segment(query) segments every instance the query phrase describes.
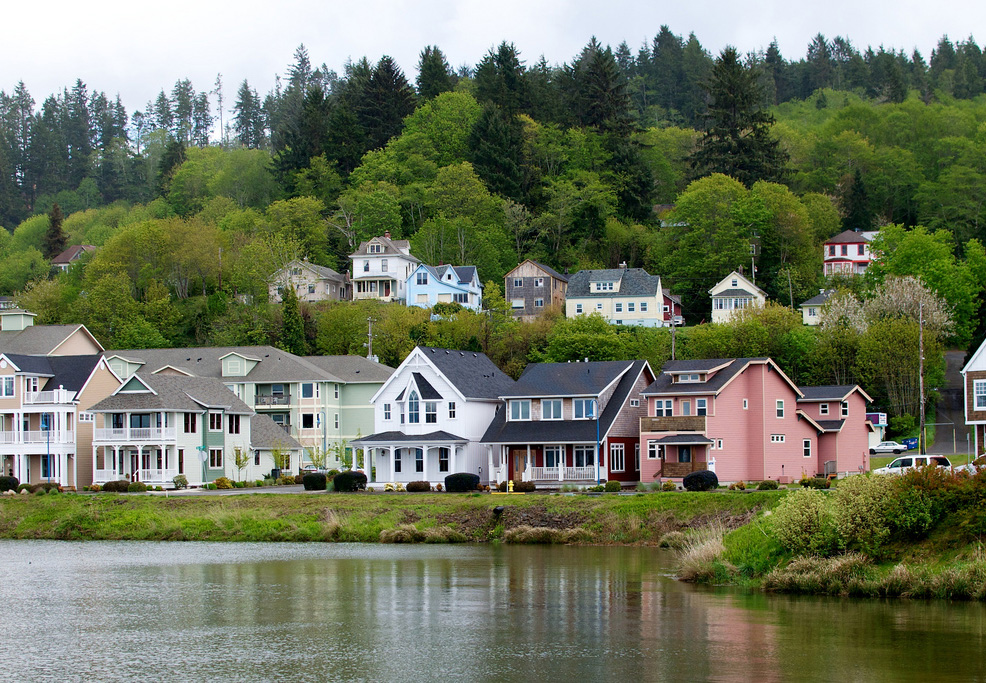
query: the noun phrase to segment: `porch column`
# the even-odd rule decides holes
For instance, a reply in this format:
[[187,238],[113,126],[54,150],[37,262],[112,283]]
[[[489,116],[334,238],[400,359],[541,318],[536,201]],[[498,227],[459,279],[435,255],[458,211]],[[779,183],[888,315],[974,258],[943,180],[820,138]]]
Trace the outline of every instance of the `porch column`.
[[395,468],[396,462],[396,447],[392,445],[389,447],[390,455],[390,478],[392,481],[396,481],[396,472]]
[[454,473],[458,471],[456,466],[457,462],[457,454],[459,446],[456,444],[452,444],[450,451],[450,458],[449,465],[450,473]]
[[493,460],[493,445],[487,445],[488,469],[488,478],[491,483],[500,483],[495,481],[496,477],[494,473]]
[[429,476],[428,464],[429,460],[428,455],[429,449],[434,448],[434,447],[427,444],[423,446],[422,453],[422,470],[423,480],[429,481]]
[[556,460],[558,467],[558,478],[559,482],[564,480],[565,467],[566,459],[566,447],[562,444],[558,445],[560,457]]
[[525,467],[522,479],[524,481],[530,480],[531,474],[531,449],[530,444],[527,444],[526,449]]

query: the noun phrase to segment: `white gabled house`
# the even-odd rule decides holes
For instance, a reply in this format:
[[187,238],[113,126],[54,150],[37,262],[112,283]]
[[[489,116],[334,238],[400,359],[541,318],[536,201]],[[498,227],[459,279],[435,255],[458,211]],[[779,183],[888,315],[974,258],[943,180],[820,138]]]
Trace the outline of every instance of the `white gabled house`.
[[375,482],[397,482],[424,481],[441,484],[449,473],[474,472],[485,482],[489,481],[490,471],[484,471],[487,459],[480,440],[501,404],[499,397],[511,389],[515,382],[482,353],[420,346],[414,349],[373,397],[375,433],[352,442],[353,447],[364,450],[364,463],[368,473],[375,472]]
[[748,308],[765,306],[767,293],[737,271],[733,271],[708,291],[712,301],[711,322],[716,323],[728,322],[733,316],[736,311]]

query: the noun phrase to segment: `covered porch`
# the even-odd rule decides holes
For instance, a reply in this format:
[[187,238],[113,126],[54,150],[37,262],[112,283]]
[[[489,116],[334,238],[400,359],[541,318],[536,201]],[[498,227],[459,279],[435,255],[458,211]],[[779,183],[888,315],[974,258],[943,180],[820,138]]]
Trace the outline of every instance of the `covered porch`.
[[363,467],[371,483],[407,483],[413,481],[427,481],[432,485],[443,484],[447,475],[460,471],[465,463],[464,455],[469,440],[443,431],[420,435],[408,435],[401,432],[384,432],[352,441],[353,448],[364,450]]
[[489,469],[491,484],[510,480],[540,483],[545,485],[594,484],[607,478],[605,462],[605,444],[599,447],[602,460],[596,468],[597,448],[595,443],[563,443],[559,444],[488,444]]
[[648,456],[652,461],[656,455],[658,469],[653,478],[682,478],[695,471],[716,470],[711,452],[714,443],[711,439],[700,434],[675,434],[654,438],[644,435],[648,448]]
[[[171,486],[176,475],[187,473],[185,450],[162,444],[152,445],[124,444],[126,445],[93,445],[93,483],[103,484],[109,481],[122,480],[139,481],[149,485]],[[190,482],[201,477],[189,477]],[[200,458],[195,457],[196,465]]]

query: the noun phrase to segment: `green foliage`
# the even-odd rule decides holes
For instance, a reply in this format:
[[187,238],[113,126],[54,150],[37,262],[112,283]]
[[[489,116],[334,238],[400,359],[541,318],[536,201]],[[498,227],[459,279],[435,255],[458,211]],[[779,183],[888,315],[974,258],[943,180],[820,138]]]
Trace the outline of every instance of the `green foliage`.
[[831,506],[827,495],[811,488],[803,488],[790,492],[772,512],[769,526],[772,533],[782,545],[796,555],[826,555],[832,552],[836,546],[835,528]]
[[687,491],[708,491],[717,488],[718,484],[718,479],[715,473],[707,470],[699,470],[688,474],[683,479],[682,484]]
[[142,493],[148,491],[148,486],[142,482],[136,481],[128,483],[127,491],[131,493]]
[[10,476],[0,476],[0,492],[13,491],[17,491],[19,483],[16,477]]
[[842,480],[834,496],[834,521],[841,545],[847,549],[860,551],[872,557],[879,557],[891,534],[891,521],[890,517],[893,504],[894,482],[890,476],[853,476]]
[[419,492],[431,492],[431,486],[429,482],[425,481],[413,481],[407,483],[405,489],[408,493]]
[[222,476],[212,482],[217,489],[227,490],[233,488],[233,483],[228,477]]
[[605,485],[605,492],[620,492],[622,487],[620,482],[615,480],[608,480]]
[[478,475],[471,473],[454,473],[446,476],[444,481],[445,485],[445,490],[450,493],[468,492],[475,491],[480,483],[480,479]]
[[324,491],[327,487],[327,476],[323,473],[306,473],[303,478],[303,482],[304,490],[319,490]]
[[335,491],[340,492],[353,492],[366,490],[367,478],[364,473],[356,471],[344,471],[336,475],[333,479],[333,483]]
[[773,480],[762,480],[757,486],[757,490],[777,490],[779,486],[777,481]]
[[188,487],[188,481],[187,477],[183,474],[179,474],[173,478],[173,482],[175,489],[179,490],[184,489]]

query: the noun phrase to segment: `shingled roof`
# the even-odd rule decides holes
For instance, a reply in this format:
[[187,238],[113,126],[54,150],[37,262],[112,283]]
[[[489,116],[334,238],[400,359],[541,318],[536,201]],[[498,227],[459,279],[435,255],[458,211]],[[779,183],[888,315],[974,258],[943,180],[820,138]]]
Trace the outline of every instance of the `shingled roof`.
[[[721,359],[707,359],[688,361],[669,361],[662,368],[655,381],[641,393],[646,396],[704,394],[717,393],[736,375],[752,363],[774,363],[771,359],[765,357],[755,358]],[[707,372],[720,367],[706,382],[685,383],[672,381],[672,373],[687,372]]]
[[70,391],[78,392],[84,387],[100,359],[101,355],[57,356],[48,356],[13,354],[3,354],[22,372],[43,376],[48,378],[43,386],[43,390],[52,390],[60,387]]
[[847,230],[825,241],[824,244],[859,243],[869,243],[877,232],[859,232],[852,230]]
[[[585,297],[600,298],[643,296],[656,297],[660,281],[660,276],[651,275],[639,268],[619,269],[583,270],[578,272],[571,276],[568,282],[567,297],[572,298],[581,298]],[[591,282],[620,281],[619,291],[591,291]]]
[[269,450],[276,448],[291,450],[297,450],[302,448],[301,444],[271,419],[268,415],[257,413],[250,418],[250,445],[252,449]]
[[52,353],[77,331],[82,330],[91,338],[97,348],[102,348],[83,324],[72,325],[31,325],[20,331],[0,331],[0,352],[30,355],[47,355]]
[[[118,389],[115,393],[92,406],[90,410],[94,412],[104,412],[140,410],[174,412],[199,412],[208,408],[222,409],[229,413],[253,415],[254,411],[233,394],[221,381],[211,378],[147,374],[149,375],[137,375]],[[130,391],[127,387],[133,387],[138,380],[152,391]]]
[[440,373],[466,398],[492,400],[507,393],[514,386],[514,380],[504,373],[484,353],[419,346],[418,348],[433,364]]

